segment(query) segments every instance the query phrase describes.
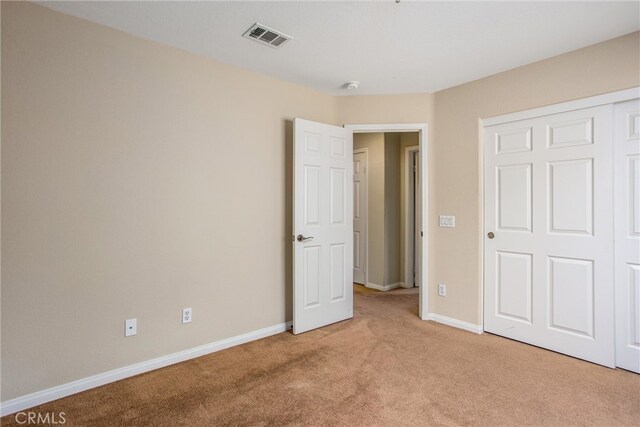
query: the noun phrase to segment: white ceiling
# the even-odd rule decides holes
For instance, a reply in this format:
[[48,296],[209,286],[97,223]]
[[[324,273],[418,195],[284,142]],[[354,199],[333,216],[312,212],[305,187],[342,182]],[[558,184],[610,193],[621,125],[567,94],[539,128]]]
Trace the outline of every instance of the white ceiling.
[[[230,1],[222,2],[38,2],[43,6],[224,62],[337,95],[433,92],[636,31],[640,29],[640,2],[580,2],[423,2],[402,0],[399,4],[390,0],[374,2],[309,2],[305,1],[259,2]],[[295,37],[279,50],[240,37],[255,21]],[[360,80],[361,86],[357,91],[348,91],[341,86],[348,80]]]

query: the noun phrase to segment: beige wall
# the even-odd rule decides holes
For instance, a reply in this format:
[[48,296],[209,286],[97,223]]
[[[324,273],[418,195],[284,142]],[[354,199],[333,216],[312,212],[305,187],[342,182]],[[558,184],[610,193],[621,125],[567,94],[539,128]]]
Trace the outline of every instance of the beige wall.
[[[481,205],[482,181],[480,172],[479,119],[488,117],[628,88],[640,85],[640,32],[628,35],[433,94],[340,97],[337,104],[338,121],[349,124],[366,123],[404,123],[425,122],[429,124],[428,161],[429,247],[429,311],[475,324],[481,323],[482,303],[481,257],[482,229]],[[456,228],[437,228],[437,214],[456,214]],[[438,297],[437,283],[447,283],[447,297]]]
[[[640,32],[629,35],[443,91],[435,93],[435,120],[437,127],[434,137],[435,155],[438,164],[435,182],[437,189],[435,204],[439,213],[456,215],[456,228],[438,228],[431,237],[430,248],[436,255],[430,290],[430,310],[440,314],[476,324],[481,322],[482,304],[481,260],[483,236],[481,197],[482,192],[481,151],[479,144],[479,119],[623,89],[640,85]],[[447,298],[437,296],[437,283],[447,283]]]
[[[123,366],[291,320],[290,206],[290,147],[284,145],[294,116],[333,124],[336,99],[310,90],[232,67],[29,4],[2,2],[2,352],[1,357],[2,401],[11,398]],[[138,336],[124,339],[124,319],[138,318]],[[188,325],[180,325],[181,308],[192,307],[194,322]]]
[[400,247],[400,133],[384,133],[384,140],[385,166],[385,202],[384,207],[385,225],[384,229],[385,237],[385,244],[384,248],[385,252],[385,276],[384,285],[388,286],[402,282],[401,272]]
[[[7,399],[144,360],[280,323],[291,318],[291,118],[298,117],[330,123],[429,123],[428,175],[429,185],[429,311],[473,323],[481,321],[481,185],[478,119],[639,85],[639,32],[434,94],[333,97],[222,64],[29,4],[2,2],[2,207],[1,400]],[[123,319],[138,317],[138,337],[123,338]],[[437,227],[437,213],[455,214],[457,228],[444,230]],[[181,307],[193,307],[195,322],[184,326],[179,323]],[[435,293],[438,281],[448,284],[448,296],[440,299]]]
[[384,133],[367,133],[365,134],[354,134],[354,149],[367,148],[367,188],[368,198],[367,215],[367,235],[368,239],[367,248],[367,266],[368,270],[367,279],[369,283],[384,285],[385,275],[385,246],[384,223],[385,185],[385,170]]

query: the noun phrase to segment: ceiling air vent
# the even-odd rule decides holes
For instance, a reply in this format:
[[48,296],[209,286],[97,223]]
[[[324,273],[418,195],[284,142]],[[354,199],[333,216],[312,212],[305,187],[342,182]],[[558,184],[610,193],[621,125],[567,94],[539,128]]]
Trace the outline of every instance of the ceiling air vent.
[[245,38],[256,41],[274,48],[279,48],[287,42],[292,39],[292,37],[258,23],[254,23],[243,35]]

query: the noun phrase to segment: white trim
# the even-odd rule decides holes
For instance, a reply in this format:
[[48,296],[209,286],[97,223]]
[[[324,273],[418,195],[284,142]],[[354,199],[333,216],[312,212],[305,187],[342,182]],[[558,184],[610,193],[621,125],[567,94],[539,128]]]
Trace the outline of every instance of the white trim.
[[198,357],[280,333],[284,332],[291,328],[292,322],[286,322],[236,336],[224,339],[207,344],[149,360],[102,373],[36,392],[22,396],[0,403],[0,415],[4,416],[45,403],[106,384]]
[[411,124],[345,124],[343,128],[350,129],[355,133],[374,133],[397,132],[416,132],[425,129],[426,131],[427,124],[423,123],[415,123]]
[[369,266],[368,262],[369,260],[368,256],[369,232],[368,228],[369,212],[368,198],[369,188],[369,168],[368,164],[369,156],[367,146],[362,148],[356,149],[354,147],[353,153],[365,153],[365,161],[366,163],[364,175],[365,175],[365,195],[364,220],[365,228],[364,226],[365,252],[364,256],[365,260],[364,270],[365,276],[365,284],[368,283],[369,275]]
[[480,195],[479,206],[480,213],[479,218],[479,227],[481,231],[481,235],[478,243],[480,256],[479,274],[480,280],[479,284],[480,288],[479,311],[480,326],[484,327],[484,282],[485,284],[484,270],[485,254],[484,249],[485,239],[484,237],[488,231],[485,228],[485,219],[484,215],[485,209],[484,203],[485,197],[484,172],[484,152],[485,148],[483,120],[478,118],[478,127],[479,139],[478,150],[479,162],[478,175],[479,195]]
[[445,325],[461,329],[478,334],[483,334],[483,329],[482,325],[474,324],[448,317],[433,313],[428,313],[427,320],[431,320]]
[[569,111],[625,101],[640,98],[640,87],[637,87],[628,89],[565,102],[541,107],[518,112],[510,113],[498,116],[486,118],[482,120],[484,127],[537,117]]
[[345,128],[350,129],[355,133],[414,132],[418,132],[419,136],[420,158],[420,179],[421,187],[422,235],[423,233],[420,273],[419,308],[419,317],[427,321],[428,311],[428,241],[429,219],[428,212],[428,125],[425,123],[414,123],[412,124],[366,124],[344,125]]
[[[413,162],[410,163],[412,153],[419,152],[419,146],[407,146],[404,151],[404,161],[405,167],[403,172],[405,179],[405,188],[404,190],[405,202],[404,206],[405,212],[404,218],[405,222],[404,232],[405,242],[405,249],[404,270],[403,274],[404,278],[404,283],[414,283],[414,271],[418,272],[419,266],[415,266],[415,248],[412,243],[415,239],[410,236],[415,217],[415,208],[413,199],[411,195],[414,190],[413,169]],[[415,279],[420,278],[419,274],[415,274]]]
[[402,282],[398,282],[386,285],[381,285],[374,283],[372,283],[368,282],[365,286],[365,287],[373,289],[384,292],[399,288],[406,288],[407,286],[406,284]]

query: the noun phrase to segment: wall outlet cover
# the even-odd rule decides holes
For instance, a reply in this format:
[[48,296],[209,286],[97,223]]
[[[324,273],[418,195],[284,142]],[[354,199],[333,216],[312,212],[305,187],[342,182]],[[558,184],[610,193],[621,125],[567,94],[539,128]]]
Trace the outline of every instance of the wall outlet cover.
[[191,323],[192,319],[192,308],[184,308],[182,311],[182,324]]
[[438,287],[438,295],[444,297],[446,297],[446,284],[439,284]]
[[137,334],[137,319],[129,319],[125,320],[125,337],[133,336]]

